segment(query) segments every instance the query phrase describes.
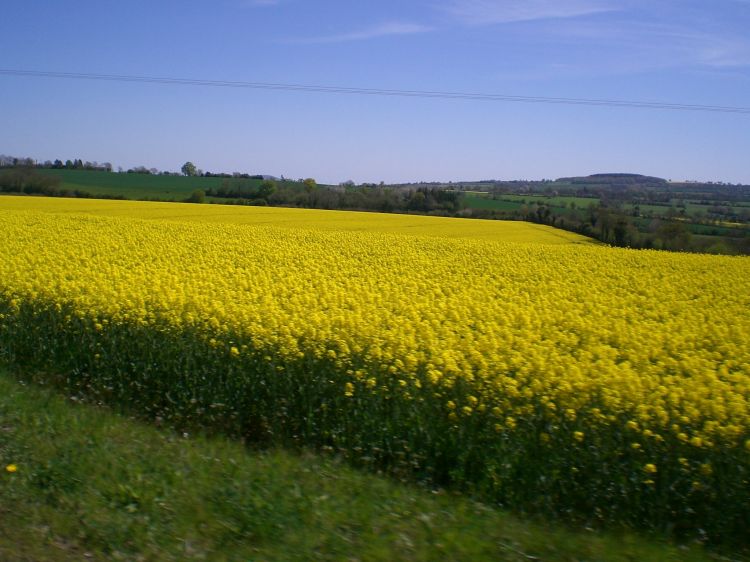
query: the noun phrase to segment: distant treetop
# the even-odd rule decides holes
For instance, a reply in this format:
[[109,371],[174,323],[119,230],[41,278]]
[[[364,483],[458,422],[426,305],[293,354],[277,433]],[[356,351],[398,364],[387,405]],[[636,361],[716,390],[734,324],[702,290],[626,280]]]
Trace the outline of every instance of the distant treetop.
[[182,173],[186,176],[194,176],[197,174],[197,170],[196,165],[189,161],[188,160],[181,168]]

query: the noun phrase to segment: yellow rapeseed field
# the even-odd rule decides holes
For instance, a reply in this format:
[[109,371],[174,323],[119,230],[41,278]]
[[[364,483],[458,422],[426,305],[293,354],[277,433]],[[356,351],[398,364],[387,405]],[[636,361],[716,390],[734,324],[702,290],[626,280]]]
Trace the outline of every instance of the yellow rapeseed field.
[[4,196],[0,202],[0,210],[34,210],[40,212],[59,214],[82,214],[99,216],[126,217],[162,221],[171,221],[284,227],[320,231],[353,231],[409,234],[443,238],[467,238],[511,242],[529,242],[551,244],[591,244],[596,242],[586,237],[547,226],[528,223],[503,221],[488,222],[484,220],[359,212],[284,208],[247,207],[226,205],[199,206],[157,202],[111,201],[104,200],[36,198],[32,202],[26,197]]
[[[750,443],[750,259],[608,248],[573,234],[531,224],[359,213],[156,203],[114,202],[2,197],[0,203],[4,240],[0,255],[0,293],[8,332],[59,312],[55,331],[89,330],[94,340],[79,337],[88,370],[107,362],[105,335],[123,324],[155,333],[195,333],[233,369],[264,359],[282,376],[300,362],[331,370],[320,376],[335,386],[324,420],[335,406],[345,417],[358,407],[367,410],[371,396],[389,395],[390,404],[429,403],[432,419],[423,422],[461,432],[455,444],[478,437],[478,448],[497,442],[533,443],[534,450],[569,448],[565,477],[577,481],[577,456],[626,464],[636,489],[667,488],[686,473],[685,495],[709,486],[727,459],[746,467]],[[498,459],[485,463],[497,474],[510,474]],[[432,442],[424,437],[420,454],[428,455]],[[335,441],[335,430],[323,427],[322,436]]]

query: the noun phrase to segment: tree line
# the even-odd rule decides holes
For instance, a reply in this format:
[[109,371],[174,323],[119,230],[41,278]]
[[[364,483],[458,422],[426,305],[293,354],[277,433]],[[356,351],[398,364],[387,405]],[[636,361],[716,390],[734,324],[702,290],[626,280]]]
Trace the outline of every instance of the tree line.
[[694,235],[689,227],[690,223],[681,216],[653,218],[644,225],[637,215],[606,203],[590,204],[588,208],[575,210],[562,213],[551,205],[536,204],[524,205],[519,209],[497,210],[471,209],[469,213],[464,215],[479,218],[503,220],[521,220],[552,226],[584,235],[613,246],[640,249],[653,249],[724,254],[750,254],[750,237],[747,230],[738,230],[735,236],[714,236],[702,237]]
[[[92,194],[86,191],[61,187],[62,181],[59,176],[38,173],[32,168],[13,168],[4,170],[0,169],[0,193],[12,194],[37,195],[60,197],[93,198]],[[118,199],[124,199],[123,196],[96,195],[97,198]]]
[[80,159],[68,159],[63,162],[61,159],[49,160],[39,162],[31,158],[22,158],[0,155],[0,168],[26,168],[49,169],[63,169],[78,170],[101,171],[112,172],[112,164],[108,162],[101,163],[88,161],[84,161]]
[[318,186],[313,177],[296,181],[283,181],[265,180],[261,182],[238,179],[224,179],[221,187],[205,190],[205,196],[220,198],[239,204],[286,206],[306,208],[352,210],[386,212],[435,214],[447,216],[456,216],[463,207],[461,193],[441,189],[421,188],[414,190],[404,190],[378,185],[363,185],[343,184],[339,186]]
[[[314,179],[276,180],[260,175],[203,172],[187,161],[181,170],[183,176],[224,178],[220,186],[196,190],[184,202],[205,203],[208,197],[229,204],[259,205],[419,214],[506,220],[524,220],[576,232],[614,246],[702,252],[750,254],[750,236],[747,229],[733,229],[695,217],[686,217],[670,205],[677,189],[657,178],[621,174],[606,176],[619,189],[611,189],[597,176],[580,179],[567,179],[570,190],[581,196],[594,194],[598,197],[586,208],[577,208],[572,203],[570,210],[536,202],[513,209],[471,209],[462,190],[427,184],[394,186],[345,182],[337,186],[319,186]],[[109,163],[84,162],[80,159],[37,162],[29,158],[15,158],[0,155],[0,192],[75,197],[93,197],[85,191],[62,188],[60,176],[34,172],[43,168],[112,171]],[[747,208],[732,206],[717,207],[716,214],[722,221],[735,220],[746,222]],[[638,202],[664,205],[666,212],[655,217],[640,213]],[[717,188],[725,195],[744,196],[744,186],[725,186]],[[528,191],[550,190],[550,181],[525,187]],[[160,174],[159,170],[134,167],[128,173]],[[508,193],[509,186],[506,182],[492,190],[497,194]],[[706,193],[705,188],[691,185],[695,195]],[[630,211],[623,211],[623,203],[636,203]]]

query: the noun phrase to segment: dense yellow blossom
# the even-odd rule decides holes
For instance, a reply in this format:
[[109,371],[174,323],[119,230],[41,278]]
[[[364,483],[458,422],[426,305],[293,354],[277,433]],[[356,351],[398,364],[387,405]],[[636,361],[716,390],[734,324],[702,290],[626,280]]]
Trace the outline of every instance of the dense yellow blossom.
[[[409,392],[418,371],[436,388],[450,389],[459,380],[476,388],[464,404],[446,401],[446,410],[463,417],[488,410],[509,430],[538,403],[549,420],[605,425],[625,413],[627,430],[654,441],[670,435],[699,449],[715,443],[745,444],[750,418],[750,259],[615,249],[587,243],[584,238],[529,224],[356,213],[3,197],[0,202],[4,241],[0,254],[0,296],[9,302],[45,301],[72,306],[78,315],[93,319],[98,332],[110,322],[144,325],[166,322],[175,327],[201,328],[213,345],[240,359],[243,355],[231,337],[243,337],[270,354],[294,358],[305,352],[328,358],[346,371],[355,357],[372,372],[389,373]],[[348,384],[341,392],[352,397],[355,388]],[[574,441],[583,442],[584,432],[576,430]],[[352,381],[364,380],[361,369]]]
[[336,451],[358,463],[456,485],[509,507],[550,509],[564,515],[583,510],[586,517],[648,526],[695,529],[712,538],[745,536],[749,509],[750,450],[750,259],[608,248],[571,233],[525,223],[357,213],[178,204],[0,197],[0,220],[4,236],[0,256],[0,360],[27,370],[30,377],[182,427],[206,427],[251,439],[300,443]]

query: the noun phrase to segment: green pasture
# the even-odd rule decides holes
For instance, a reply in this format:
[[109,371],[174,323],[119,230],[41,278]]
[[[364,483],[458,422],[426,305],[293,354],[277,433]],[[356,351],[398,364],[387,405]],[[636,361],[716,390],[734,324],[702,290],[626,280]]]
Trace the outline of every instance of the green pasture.
[[224,438],[183,434],[138,422],[106,409],[67,398],[0,372],[0,559],[43,562],[131,560],[468,560],[477,561],[578,560],[692,562],[726,559],[696,544],[676,546],[657,536],[640,536],[625,531],[601,533],[524,519],[454,494],[410,485],[353,470],[335,458],[302,451],[254,450]]
[[515,211],[520,209],[523,205],[515,202],[493,199],[482,195],[472,194],[464,195],[463,200],[467,207],[473,209],[503,211]]
[[577,209],[586,209],[591,205],[595,205],[599,204],[599,198],[595,198],[568,196],[555,196],[533,195],[511,194],[501,194],[502,200],[518,202],[526,205],[539,204],[555,207],[570,208],[572,202]]
[[574,197],[549,197],[501,194],[494,198],[488,194],[471,193],[464,195],[464,202],[468,208],[485,210],[508,211],[518,211],[525,206],[529,207],[535,204],[550,206],[555,213],[564,215],[572,211],[570,204],[575,203],[577,209],[584,210],[591,204],[598,203],[598,199]]
[[634,203],[628,203],[622,204],[621,209],[627,213],[632,213],[637,206],[640,215],[649,215],[655,217],[662,217],[670,213],[670,209],[674,209],[674,213],[678,213],[678,209],[669,205],[659,205],[636,202]]
[[729,226],[688,223],[688,228],[692,233],[697,234],[715,236],[726,236],[730,237],[735,236],[741,236],[746,230],[742,224],[739,228]]
[[[80,170],[38,169],[38,173],[60,177],[62,181],[60,188],[64,189],[85,191],[93,195],[123,197],[130,199],[184,200],[196,190],[202,190],[206,191],[210,188],[220,188],[225,178],[215,177],[197,177],[157,175]],[[247,182],[260,184],[261,180],[242,180]]]

